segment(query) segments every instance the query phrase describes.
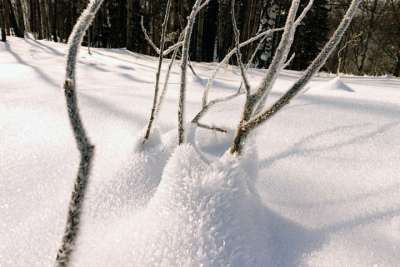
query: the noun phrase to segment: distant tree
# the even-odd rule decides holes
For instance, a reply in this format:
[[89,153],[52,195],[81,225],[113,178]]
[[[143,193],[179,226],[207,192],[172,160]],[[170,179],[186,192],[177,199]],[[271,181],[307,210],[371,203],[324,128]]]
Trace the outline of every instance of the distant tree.
[[0,18],[1,36],[1,40],[4,42],[6,42],[7,38],[7,27],[8,29],[7,21],[8,13],[6,4],[6,0],[0,0]]
[[[303,21],[295,35],[295,43],[291,51],[296,55],[292,63],[289,67],[295,70],[305,70],[322,48],[328,39],[328,36],[330,32],[330,28],[328,24],[329,10],[328,0],[315,0],[313,6]],[[301,6],[305,7],[305,2],[303,1]]]
[[6,24],[6,18],[5,20],[6,15],[6,11],[4,1],[6,0],[0,0],[0,18],[1,36],[1,40],[2,42],[6,42],[7,41]]

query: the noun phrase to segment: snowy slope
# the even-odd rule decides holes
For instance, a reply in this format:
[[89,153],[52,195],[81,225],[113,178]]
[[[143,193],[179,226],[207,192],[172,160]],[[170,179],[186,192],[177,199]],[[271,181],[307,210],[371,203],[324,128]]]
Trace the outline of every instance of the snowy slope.
[[[250,248],[258,247],[254,254],[265,255],[265,261],[251,262],[259,266],[400,266],[400,100],[400,79],[341,76],[339,81],[321,74],[310,83],[308,90],[276,117],[260,128],[255,141],[258,148],[258,164],[253,160],[245,169],[259,173],[256,188],[261,198],[262,207],[254,200],[257,212],[248,211],[251,221],[231,221],[232,228],[244,236],[231,243],[254,246],[243,250],[252,255]],[[215,185],[214,191],[201,179],[218,173],[237,182],[236,175],[217,170],[226,162],[217,160],[215,156],[223,155],[231,137],[200,130],[196,135],[197,148],[208,155],[209,164],[204,162],[188,147],[176,152],[168,164],[161,183],[159,166],[165,164],[172,151],[170,147],[175,135],[179,68],[174,69],[169,92],[158,124],[165,148],[156,147],[142,153],[135,148],[137,139],[146,123],[150,109],[157,59],[116,49],[95,49],[92,57],[82,50],[78,70],[79,99],[85,124],[97,150],[82,233],[75,261],[75,266],[137,266],[158,262],[164,267],[173,265],[174,260],[160,263],[157,250],[142,251],[152,242],[161,242],[163,229],[172,230],[163,242],[182,233],[175,241],[184,246],[202,247],[224,237],[224,230],[220,231],[208,241],[197,239],[206,235],[207,225],[216,223],[195,206],[176,206],[168,202],[170,190],[180,190],[182,184],[176,185],[167,178],[177,171],[174,162],[191,157],[200,166],[199,175],[188,176],[201,185],[197,195],[188,195],[196,203],[205,197],[218,195],[224,184]],[[9,43],[0,45],[0,266],[51,266],[62,234],[67,206],[78,161],[78,155],[66,115],[62,89],[65,46],[48,42],[10,38]],[[239,99],[215,107],[206,117],[205,122],[229,128],[235,128],[243,99]],[[153,223],[175,217],[176,223],[185,223],[179,209],[198,211],[196,218],[202,218],[203,228],[195,228],[197,235],[171,228],[166,224]],[[222,71],[213,89],[212,97],[225,95],[235,90],[240,83],[237,68],[230,67]],[[199,109],[203,83],[190,76],[187,119],[191,118]],[[288,71],[281,75],[274,89],[272,101],[294,82],[299,73]],[[225,261],[206,262],[212,256],[200,252],[191,258],[208,266],[220,266]],[[205,80],[216,65],[195,63],[195,68]],[[243,209],[227,202],[221,209],[234,216]],[[253,70],[250,75],[252,83],[256,84],[263,74],[263,70]],[[171,209],[173,216],[157,216],[164,204]],[[241,202],[234,197],[232,203],[254,202],[244,196]],[[197,265],[194,260],[175,264]],[[254,231],[258,231],[260,239],[255,239]],[[230,193],[221,194],[230,200]],[[161,252],[173,254],[174,249]],[[140,177],[131,182],[131,176]],[[179,179],[186,181],[183,173]],[[190,221],[189,225],[200,225]]]

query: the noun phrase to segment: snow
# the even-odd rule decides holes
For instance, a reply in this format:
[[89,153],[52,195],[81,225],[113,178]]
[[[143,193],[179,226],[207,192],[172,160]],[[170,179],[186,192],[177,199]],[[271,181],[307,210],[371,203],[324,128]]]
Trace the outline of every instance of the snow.
[[347,92],[353,92],[355,91],[344,82],[339,78],[341,77],[336,77],[327,83],[327,84],[322,86],[322,88],[324,88],[332,90],[339,90]]
[[[243,99],[239,98],[214,107],[203,121],[230,130],[228,135],[188,126],[188,144],[176,149],[177,104],[179,85],[179,65],[174,68],[169,92],[152,139],[143,146],[141,139],[150,112],[157,59],[118,49],[93,49],[92,57],[82,49],[77,70],[78,96],[84,121],[91,139],[96,146],[96,154],[84,214],[82,232],[74,259],[74,266],[289,266],[400,266],[400,166],[400,80],[388,77],[370,77],[342,76],[333,80],[330,75],[320,74],[309,85],[309,90],[294,100],[292,104],[259,129],[242,158],[238,160],[224,153],[232,139],[232,132],[238,121]],[[8,43],[0,45],[0,266],[49,266],[53,264],[64,226],[69,199],[79,158],[67,117],[62,87],[66,45],[10,37]],[[211,98],[233,93],[240,84],[239,69],[229,66],[220,73],[211,93]],[[200,108],[203,83],[191,76],[188,83],[187,118],[192,118]],[[300,76],[299,72],[285,71],[280,75],[269,102],[276,99]],[[196,70],[204,80],[211,74],[216,63],[193,63]],[[261,80],[264,70],[252,70],[249,75],[252,85]]]

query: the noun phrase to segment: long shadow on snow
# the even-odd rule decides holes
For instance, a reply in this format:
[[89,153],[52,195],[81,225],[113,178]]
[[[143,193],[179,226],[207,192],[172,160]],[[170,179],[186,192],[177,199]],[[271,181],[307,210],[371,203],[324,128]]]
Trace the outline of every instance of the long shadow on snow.
[[[37,48],[38,48],[47,53],[51,53],[57,56],[64,57],[66,56],[66,54],[61,52],[56,49],[55,49],[50,46],[46,45],[43,43],[33,39],[29,38],[24,38],[23,40],[28,44]],[[94,68],[102,72],[111,72],[111,71],[104,68],[103,68],[97,64],[92,62],[85,62],[81,60],[78,60],[78,63],[81,64]]]
[[[301,95],[297,97],[300,100],[302,100],[312,104],[344,109],[353,112],[358,112],[375,113],[380,116],[391,117],[398,119],[400,112],[400,106],[395,104],[389,103],[382,104],[376,101],[372,101],[364,100],[357,99],[357,102],[351,99],[339,97],[319,96],[307,94],[305,95]],[[274,92],[270,94],[276,97],[280,97],[282,94]]]
[[32,46],[34,46],[44,51],[45,52],[49,52],[55,55],[64,57],[66,55],[58,50],[44,44],[38,41],[28,37],[26,37],[22,39],[28,44]]
[[272,255],[274,255],[274,267],[296,267],[300,265],[303,258],[305,256],[316,250],[321,249],[323,245],[332,234],[351,229],[376,222],[385,218],[399,216],[400,214],[400,208],[393,209],[389,209],[371,214],[360,215],[360,216],[328,225],[327,226],[315,229],[310,229],[303,226],[282,216],[276,212],[266,207],[264,211],[265,216],[265,220],[268,224],[272,235],[271,239],[271,243],[273,247]]
[[58,88],[62,85],[60,84],[59,84],[52,79],[51,79],[49,75],[48,75],[39,68],[36,66],[30,64],[23,60],[17,53],[13,51],[8,43],[5,43],[5,47],[8,52],[21,64],[29,67],[37,73],[44,81],[53,86]]
[[[370,214],[370,213],[346,220],[341,221],[316,229],[310,229],[303,226],[280,215],[276,212],[266,207],[265,212],[266,219],[270,224],[272,236],[272,243],[275,249],[274,255],[279,255],[274,258],[282,261],[276,262],[276,266],[287,267],[298,266],[301,262],[303,256],[320,248],[331,234],[345,230],[349,230],[356,227],[376,222],[386,217],[392,217],[400,215],[400,208],[391,208]],[[399,122],[392,122],[379,127],[372,131],[358,135],[334,144],[322,146],[314,148],[306,148],[307,143],[311,142],[317,138],[338,131],[356,129],[370,124],[362,124],[343,126],[337,127],[316,133],[302,139],[290,148],[276,155],[261,161],[261,168],[266,168],[278,161],[293,155],[302,155],[321,152],[339,148],[365,141],[378,135],[390,130],[399,125]],[[325,202],[319,202],[318,205],[331,205],[365,200],[371,197],[398,191],[399,185],[394,185],[375,192],[370,192],[355,196],[355,198],[334,200]]]
[[108,113],[107,114],[130,123],[133,124],[142,126],[146,124],[146,120],[143,116],[139,116],[136,114],[138,113],[133,110],[131,111],[120,108],[118,105],[111,102],[105,101],[100,98],[101,97],[96,97],[92,95],[81,93],[79,93],[79,97],[83,99],[85,101],[92,107],[98,109],[102,112],[107,111]]
[[364,142],[386,132],[398,126],[400,122],[396,121],[396,122],[387,123],[382,126],[380,126],[376,129],[365,133],[358,133],[357,135],[351,136],[344,140],[340,140],[335,143],[326,145],[322,145],[315,147],[307,148],[307,144],[311,143],[318,138],[326,136],[334,135],[336,132],[340,132],[344,130],[348,130],[357,129],[370,125],[370,123],[340,126],[314,133],[301,139],[301,140],[295,143],[289,148],[277,154],[265,159],[260,162],[260,168],[266,168],[278,161],[292,156],[304,156],[320,152],[336,150],[347,146],[356,144]]

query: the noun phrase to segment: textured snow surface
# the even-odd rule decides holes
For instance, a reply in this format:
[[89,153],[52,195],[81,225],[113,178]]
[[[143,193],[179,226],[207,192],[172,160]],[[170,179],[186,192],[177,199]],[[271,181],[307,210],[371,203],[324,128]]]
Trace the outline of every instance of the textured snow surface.
[[326,85],[322,85],[321,89],[322,88],[326,88],[332,90],[339,90],[349,92],[353,92],[355,91],[344,82],[339,78],[341,77],[336,77],[327,83]]
[[[150,112],[157,59],[120,50],[93,49],[92,57],[82,50],[78,66],[78,95],[84,121],[96,150],[95,160],[84,211],[82,230],[74,260],[74,266],[384,266],[400,267],[400,80],[391,78],[342,76],[336,79],[322,73],[310,83],[308,91],[299,97],[287,108],[258,130],[246,152],[240,160],[224,154],[232,138],[232,134],[226,135],[188,126],[188,144],[176,148],[177,97],[179,86],[179,66],[173,70],[169,93],[151,140],[143,146],[141,139]],[[64,227],[67,208],[79,158],[67,117],[61,86],[64,78],[65,45],[11,38],[7,44],[0,43],[0,266],[52,266]],[[202,122],[230,129],[235,129],[243,100],[239,98],[214,107]],[[197,64],[193,65],[203,80],[189,77],[187,120],[199,110],[204,80],[211,74],[215,64]],[[239,70],[230,66],[220,73],[211,94],[211,98],[231,94],[240,85]],[[270,101],[280,96],[299,76],[298,72],[286,71],[279,76]],[[252,70],[249,76],[253,85],[262,78],[263,70]]]

